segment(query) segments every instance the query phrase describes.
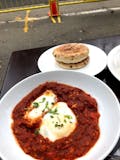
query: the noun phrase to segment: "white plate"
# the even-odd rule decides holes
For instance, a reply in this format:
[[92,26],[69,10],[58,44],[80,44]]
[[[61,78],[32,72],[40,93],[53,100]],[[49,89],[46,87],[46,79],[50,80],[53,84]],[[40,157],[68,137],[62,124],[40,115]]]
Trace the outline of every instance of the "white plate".
[[101,116],[100,117],[99,123],[100,129],[100,136],[97,142],[87,154],[79,159],[80,160],[103,160],[112,150],[116,144],[119,138],[120,132],[120,105],[115,95],[109,87],[104,83],[100,80],[92,76],[90,76],[86,74],[76,72],[68,71],[53,71],[51,72],[39,73],[29,77],[23,80],[10,89],[3,97],[0,102],[0,149],[1,157],[5,160],[30,160],[34,159],[25,154],[22,150],[17,144],[13,136],[10,125],[11,121],[11,113],[15,105],[26,95],[33,89],[40,84],[47,81],[55,81],[67,84],[78,87],[82,89],[93,96],[93,97],[97,99],[99,112]]
[[[106,67],[107,61],[107,57],[104,51],[97,47],[93,45],[87,44],[82,43],[85,45],[89,48],[89,55],[90,59],[88,64],[83,68],[74,70],[71,71],[74,71],[84,73],[91,75],[95,75],[99,73]],[[44,52],[39,58],[38,61],[38,68],[43,72],[50,71],[61,70],[65,70],[67,69],[63,69],[59,67],[56,63],[54,56],[52,55],[53,51],[53,50],[57,47],[59,46],[55,46],[55,47],[53,47]]]
[[110,71],[113,75],[114,77],[120,81],[120,45],[117,46],[110,51],[108,55],[108,67]]

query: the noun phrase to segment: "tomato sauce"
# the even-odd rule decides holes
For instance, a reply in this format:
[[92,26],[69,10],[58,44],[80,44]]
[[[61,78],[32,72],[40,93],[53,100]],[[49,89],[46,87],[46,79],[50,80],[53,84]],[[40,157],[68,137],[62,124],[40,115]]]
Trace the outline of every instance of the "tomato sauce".
[[[40,85],[31,92],[18,103],[15,107],[12,113],[12,117],[13,121],[12,126],[13,133],[16,139],[16,140],[25,153],[33,157],[34,158],[41,160],[73,160],[79,157],[83,156],[94,146],[98,139],[100,134],[99,123],[99,119],[100,115],[98,111],[97,104],[96,100],[93,97],[82,90],[78,88],[74,87],[68,85],[55,82],[47,82]],[[77,120],[77,125],[74,131],[67,137],[62,138],[57,140],[54,142],[52,142],[48,139],[39,134],[35,134],[35,128],[36,130],[38,124],[37,123],[31,126],[27,125],[26,121],[24,117],[25,114],[27,109],[28,109],[27,106],[38,97],[46,90],[51,90],[57,95],[58,101],[66,102],[68,105],[72,110],[76,116]]]

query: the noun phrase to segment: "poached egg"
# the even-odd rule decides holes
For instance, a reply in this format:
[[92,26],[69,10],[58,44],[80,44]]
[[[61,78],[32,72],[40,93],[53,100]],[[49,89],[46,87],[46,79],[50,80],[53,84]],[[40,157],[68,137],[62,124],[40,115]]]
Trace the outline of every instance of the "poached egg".
[[37,134],[41,134],[44,138],[48,138],[49,140],[53,142],[57,140],[68,136],[73,132],[76,127],[77,123],[77,121],[76,117],[74,113],[65,102],[58,102],[57,99],[57,95],[54,94],[52,90],[46,90],[43,94],[34,100],[31,104],[28,111],[26,111],[25,117],[30,123],[31,124],[35,122],[37,120],[35,119],[40,119],[41,121],[39,128],[37,128]]

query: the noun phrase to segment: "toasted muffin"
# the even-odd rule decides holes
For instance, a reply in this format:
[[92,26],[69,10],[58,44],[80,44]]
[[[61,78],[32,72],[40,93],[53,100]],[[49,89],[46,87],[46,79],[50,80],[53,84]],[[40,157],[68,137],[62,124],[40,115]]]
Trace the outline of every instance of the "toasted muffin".
[[61,45],[55,49],[54,48],[53,54],[58,65],[63,68],[70,69],[76,69],[81,68],[87,65],[89,60],[89,48],[86,46],[80,43],[67,43],[69,44],[65,44]]

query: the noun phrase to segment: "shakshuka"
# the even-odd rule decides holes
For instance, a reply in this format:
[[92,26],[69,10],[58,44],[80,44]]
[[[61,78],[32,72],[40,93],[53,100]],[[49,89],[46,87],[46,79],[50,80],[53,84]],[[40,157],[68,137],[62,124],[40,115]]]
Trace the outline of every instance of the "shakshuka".
[[32,91],[17,104],[13,110],[12,114],[12,118],[13,122],[11,127],[16,140],[25,153],[31,156],[36,159],[43,160],[74,160],[79,157],[84,156],[95,144],[100,136],[99,121],[100,114],[99,114],[96,100],[90,95],[84,91],[76,87],[56,82],[46,82],[41,84],[36,88]]

